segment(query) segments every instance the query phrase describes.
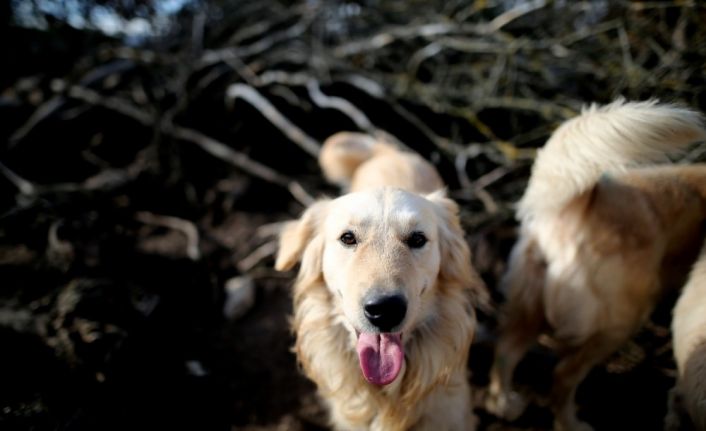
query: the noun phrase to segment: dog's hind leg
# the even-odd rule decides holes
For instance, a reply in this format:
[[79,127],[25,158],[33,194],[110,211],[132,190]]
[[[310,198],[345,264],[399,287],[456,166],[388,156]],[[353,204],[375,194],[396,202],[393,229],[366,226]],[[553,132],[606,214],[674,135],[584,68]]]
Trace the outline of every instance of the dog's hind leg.
[[513,421],[524,412],[527,403],[523,397],[512,389],[512,382],[515,368],[527,351],[535,342],[546,325],[543,301],[543,293],[546,265],[538,248],[534,241],[522,236],[512,251],[508,270],[501,283],[508,293],[508,299],[502,311],[500,334],[490,375],[490,384],[488,396],[486,400],[486,409],[497,416]]
[[578,419],[576,413],[575,395],[579,384],[583,381],[592,368],[606,359],[628,340],[632,332],[631,330],[613,329],[612,330],[598,333],[591,336],[586,340],[580,346],[566,352],[562,356],[554,371],[554,378],[551,396],[551,406],[555,415],[554,426],[554,431],[589,431],[593,429],[590,425]]

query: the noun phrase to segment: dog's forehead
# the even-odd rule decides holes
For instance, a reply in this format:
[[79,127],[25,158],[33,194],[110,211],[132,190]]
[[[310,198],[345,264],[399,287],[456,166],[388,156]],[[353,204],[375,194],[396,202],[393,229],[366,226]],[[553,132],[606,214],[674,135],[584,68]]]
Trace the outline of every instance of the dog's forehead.
[[329,219],[336,224],[363,225],[374,224],[382,222],[386,224],[393,224],[402,228],[425,227],[433,224],[435,220],[433,206],[431,202],[422,196],[399,189],[391,188],[380,188],[382,189],[369,190],[347,194],[335,200]]

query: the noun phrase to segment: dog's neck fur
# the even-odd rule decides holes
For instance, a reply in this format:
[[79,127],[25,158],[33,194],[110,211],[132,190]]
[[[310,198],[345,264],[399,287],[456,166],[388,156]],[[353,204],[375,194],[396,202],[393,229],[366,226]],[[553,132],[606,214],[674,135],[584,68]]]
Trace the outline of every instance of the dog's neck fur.
[[[369,429],[374,422],[379,429],[408,429],[421,419],[424,400],[433,390],[446,386],[454,375],[465,382],[468,353],[474,332],[474,318],[470,291],[458,283],[440,280],[434,288],[439,290],[439,299],[435,305],[435,316],[410,333],[405,345],[405,366],[395,382],[385,387],[379,388],[366,382],[361,373],[355,348],[351,343],[350,332],[339,319],[335,309],[333,296],[323,281],[323,277],[319,276],[314,279],[300,279],[295,286],[293,329],[297,336],[295,348],[298,358],[306,373],[316,383],[321,394],[326,399],[346,400],[347,402],[328,406],[339,424],[342,419],[354,429]],[[459,320],[459,315],[468,317]]]

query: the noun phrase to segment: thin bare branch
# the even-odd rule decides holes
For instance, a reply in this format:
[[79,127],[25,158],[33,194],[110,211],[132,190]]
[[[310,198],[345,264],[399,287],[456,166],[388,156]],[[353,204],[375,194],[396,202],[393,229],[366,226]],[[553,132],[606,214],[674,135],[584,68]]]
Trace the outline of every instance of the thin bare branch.
[[201,253],[199,247],[199,232],[195,225],[190,221],[178,217],[154,214],[146,211],[141,211],[136,214],[135,218],[142,223],[149,225],[160,226],[175,230],[181,232],[185,237],[187,241],[186,254],[190,259],[195,261],[201,259]]
[[234,84],[228,87],[226,96],[228,100],[234,100],[240,98],[245,100],[254,107],[292,141],[298,145],[305,151],[314,157],[318,157],[320,149],[320,143],[316,141],[295,125],[283,115],[265,98],[256,90],[252,87],[244,84]]

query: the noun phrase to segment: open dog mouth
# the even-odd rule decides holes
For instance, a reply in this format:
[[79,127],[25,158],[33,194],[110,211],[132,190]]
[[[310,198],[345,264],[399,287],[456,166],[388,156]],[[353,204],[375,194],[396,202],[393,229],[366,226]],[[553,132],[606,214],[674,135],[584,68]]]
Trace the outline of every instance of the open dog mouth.
[[397,377],[401,370],[404,358],[404,350],[402,342],[402,333],[369,333],[363,332],[358,334],[357,349],[360,366],[364,376],[368,382],[381,386],[387,385],[393,382]]

